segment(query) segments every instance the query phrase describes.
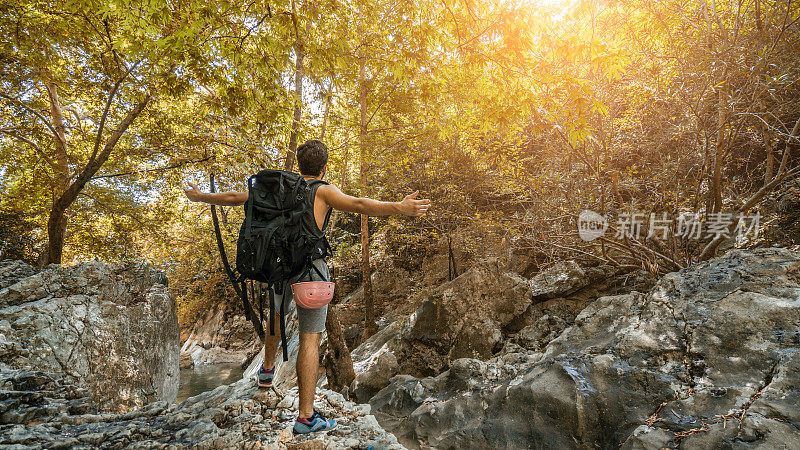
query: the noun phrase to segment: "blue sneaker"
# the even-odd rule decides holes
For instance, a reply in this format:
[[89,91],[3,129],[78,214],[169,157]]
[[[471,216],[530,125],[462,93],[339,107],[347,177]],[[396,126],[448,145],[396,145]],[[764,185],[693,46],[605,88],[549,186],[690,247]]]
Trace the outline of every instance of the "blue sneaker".
[[272,386],[273,381],[275,373],[275,369],[274,365],[273,368],[268,370],[263,368],[263,365],[258,372],[258,387],[263,387],[268,388]]
[[332,419],[327,419],[323,416],[315,409],[313,415],[309,419],[298,417],[293,428],[293,432],[295,435],[302,434],[307,434],[309,433],[333,430],[337,425],[336,421]]

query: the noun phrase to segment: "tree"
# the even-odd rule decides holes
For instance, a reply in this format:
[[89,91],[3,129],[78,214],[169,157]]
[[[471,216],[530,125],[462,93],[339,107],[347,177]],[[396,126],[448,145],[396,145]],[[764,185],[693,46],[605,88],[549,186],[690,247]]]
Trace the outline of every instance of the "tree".
[[[300,34],[296,9],[294,0],[290,3],[292,8],[291,17],[295,35],[295,41],[293,46],[295,55],[294,80],[294,103],[292,125],[286,159],[285,158],[284,170],[291,171],[294,165],[298,141],[298,134],[300,125],[302,108],[302,101],[305,49]],[[311,22],[308,22],[309,27]]]
[[[197,90],[216,91],[215,85],[225,83],[224,93],[215,99],[219,106],[226,107],[242,102],[236,74],[221,73],[215,66],[214,58],[228,57],[246,50],[248,39],[270,44],[271,36],[265,40],[249,22],[254,2],[232,3],[229,9],[220,11],[199,1],[172,11],[167,4],[149,3],[145,6],[123,0],[74,2],[53,7],[36,0],[29,0],[5,7],[0,13],[0,25],[5,41],[0,92],[4,136],[24,151],[17,159],[40,158],[46,165],[43,172],[50,203],[47,221],[48,247],[42,263],[58,263],[62,261],[67,225],[83,197],[96,198],[86,187],[94,184],[92,191],[105,189],[116,168],[140,165],[122,173],[143,173],[166,156],[173,162],[164,166],[180,167],[186,161],[205,159],[195,157],[203,137],[191,110],[197,107]],[[278,83],[271,75],[264,87],[273,89]],[[270,62],[268,58],[263,65],[253,67],[263,73]],[[6,176],[15,176],[13,167]]]

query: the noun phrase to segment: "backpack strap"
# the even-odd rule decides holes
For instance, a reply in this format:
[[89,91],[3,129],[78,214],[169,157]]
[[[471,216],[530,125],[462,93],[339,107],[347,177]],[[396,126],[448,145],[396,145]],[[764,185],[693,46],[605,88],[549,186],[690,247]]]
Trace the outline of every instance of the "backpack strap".
[[[247,297],[247,294],[241,275],[238,279],[234,274],[227,257],[222,240],[218,216],[217,215],[216,206],[212,204],[211,210],[215,236],[222,263],[229,280],[237,296],[241,298],[245,317],[249,321],[253,324],[260,339],[263,340],[264,336],[262,323],[256,323],[252,309]],[[212,193],[216,192],[214,172],[210,172],[210,189]]]
[[259,285],[258,295],[259,317],[259,322],[263,324],[264,319],[263,316],[263,286]]
[[253,192],[253,183],[255,179],[255,175],[248,178],[248,195],[247,208],[245,216],[245,222],[244,226],[245,238],[249,239],[252,235],[251,231],[252,229],[253,203],[254,203]]
[[[280,330],[282,345],[283,358],[284,362],[288,362],[288,348],[286,336],[285,313],[285,306],[286,302],[282,300],[280,307]],[[286,289],[284,289],[284,295],[286,295]],[[280,283],[286,283],[285,281]]]
[[[318,275],[320,277],[320,281],[326,281],[325,278],[325,277],[322,273],[313,262],[309,262],[310,265]],[[309,277],[311,278],[309,279],[313,281],[313,277]]]
[[279,171],[279,179],[277,184],[278,188],[278,192],[276,194],[277,206],[280,211],[284,208],[283,199],[285,194],[285,190],[283,182],[284,175],[284,171]]
[[269,310],[270,332],[270,336],[275,336],[274,319],[275,312],[274,299],[274,291],[271,285],[268,289],[269,295]]
[[[310,255],[306,259],[305,269],[298,278],[298,280],[303,280],[307,276],[309,276],[309,281],[313,281],[313,277],[311,273],[312,268],[320,278],[319,282],[320,281],[327,281],[325,277],[322,273],[316,266],[313,262]],[[327,241],[324,242],[327,244]]]
[[[240,280],[240,294],[245,308],[250,309],[250,303],[248,300],[248,293],[247,284],[245,280]],[[263,342],[264,336],[264,332],[262,322],[255,320],[255,317],[251,317],[251,321],[256,329],[256,333]],[[251,299],[253,299],[251,295]]]

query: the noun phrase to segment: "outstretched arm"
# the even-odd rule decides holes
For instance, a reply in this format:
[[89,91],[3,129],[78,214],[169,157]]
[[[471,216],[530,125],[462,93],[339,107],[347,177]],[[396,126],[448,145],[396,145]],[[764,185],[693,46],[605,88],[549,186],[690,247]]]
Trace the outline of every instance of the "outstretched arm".
[[400,214],[410,216],[420,216],[426,212],[430,207],[430,199],[424,199],[417,200],[418,191],[408,195],[400,202],[385,202],[367,198],[363,198],[353,197],[345,194],[335,186],[329,185],[318,188],[318,195],[321,194],[324,201],[333,208],[341,211],[364,214],[371,216],[383,216]]
[[189,187],[184,188],[186,195],[191,201],[208,203],[216,205],[227,206],[235,206],[244,204],[248,198],[248,192],[237,192],[207,193],[201,192],[196,185],[192,183],[188,183]]

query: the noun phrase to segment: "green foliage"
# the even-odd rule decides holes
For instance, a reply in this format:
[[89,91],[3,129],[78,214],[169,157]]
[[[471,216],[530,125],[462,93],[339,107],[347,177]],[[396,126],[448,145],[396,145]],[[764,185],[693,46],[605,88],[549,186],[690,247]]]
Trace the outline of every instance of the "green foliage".
[[38,254],[41,250],[41,243],[37,233],[37,225],[20,212],[4,211],[0,213],[0,260],[20,260],[35,266],[37,265]]

